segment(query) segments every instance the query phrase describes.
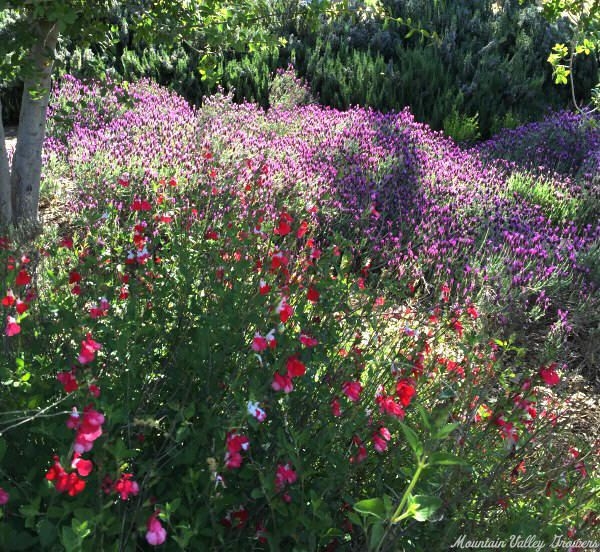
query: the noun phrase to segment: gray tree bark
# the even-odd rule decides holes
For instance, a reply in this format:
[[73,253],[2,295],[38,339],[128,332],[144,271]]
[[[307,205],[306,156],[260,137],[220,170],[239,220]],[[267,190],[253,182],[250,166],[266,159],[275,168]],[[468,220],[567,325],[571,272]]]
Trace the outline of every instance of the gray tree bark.
[[19,224],[28,223],[37,224],[42,164],[42,149],[45,136],[46,116],[50,93],[52,67],[58,38],[58,27],[56,23],[45,22],[37,24],[35,31],[38,39],[32,48],[30,55],[32,67],[31,73],[24,79],[24,90],[18,128],[17,143],[13,158],[11,176],[11,188],[14,199],[13,221]]
[[10,177],[10,170],[6,146],[4,130],[2,120],[2,105],[0,100],[0,228],[7,226],[12,222],[12,203]]

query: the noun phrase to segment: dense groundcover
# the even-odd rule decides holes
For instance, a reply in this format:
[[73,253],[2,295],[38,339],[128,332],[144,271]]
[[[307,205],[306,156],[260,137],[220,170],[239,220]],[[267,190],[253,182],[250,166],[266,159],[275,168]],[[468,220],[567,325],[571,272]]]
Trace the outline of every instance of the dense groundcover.
[[0,377],[4,386],[0,410],[0,544],[3,550],[134,550],[160,546],[167,550],[445,550],[463,536],[469,540],[535,537],[540,543],[592,540],[598,529],[598,442],[571,429],[567,385],[575,369],[593,376],[599,323],[598,298],[600,132],[597,119],[566,113],[500,135],[467,151],[415,121],[408,111],[386,114],[359,108],[342,112],[313,105],[267,111],[215,95],[196,111],[179,97],[149,82],[103,87],[66,77],[54,94],[45,153],[44,196],[63,211],[59,228],[45,233],[34,248],[8,236],[0,242],[2,312],[5,322]]

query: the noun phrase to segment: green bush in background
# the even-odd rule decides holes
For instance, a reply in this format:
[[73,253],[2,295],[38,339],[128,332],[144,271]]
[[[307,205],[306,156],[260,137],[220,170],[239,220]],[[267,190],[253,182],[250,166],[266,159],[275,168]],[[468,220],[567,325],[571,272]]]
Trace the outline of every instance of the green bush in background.
[[[221,53],[214,80],[204,82],[196,69],[203,44],[151,45],[138,42],[130,29],[133,16],[123,8],[113,13],[114,33],[105,44],[79,50],[65,41],[61,46],[61,70],[83,78],[110,75],[132,81],[145,76],[172,88],[197,106],[220,85],[238,101],[254,101],[266,108],[270,105],[270,81],[277,70],[293,64],[298,74],[311,84],[311,93],[323,104],[342,109],[358,104],[384,111],[399,110],[408,104],[418,120],[445,131],[459,141],[486,138],[503,128],[541,118],[549,109],[564,107],[569,103],[569,90],[554,85],[547,58],[553,44],[568,41],[573,30],[565,19],[549,24],[534,2],[471,0],[448,2],[440,0],[388,0],[358,3],[328,20],[324,19],[317,31],[309,31],[295,14],[296,0],[278,0],[275,10],[281,15],[263,23],[283,37],[279,55],[261,51],[245,54]],[[597,79],[598,62],[592,55],[577,61],[575,89],[578,97],[586,102]],[[2,95],[5,121],[17,121],[21,92],[17,85],[6,83]]]

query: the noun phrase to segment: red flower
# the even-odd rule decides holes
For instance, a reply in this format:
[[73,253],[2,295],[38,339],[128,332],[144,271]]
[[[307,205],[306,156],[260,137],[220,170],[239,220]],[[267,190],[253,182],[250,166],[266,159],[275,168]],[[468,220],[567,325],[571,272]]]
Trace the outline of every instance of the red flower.
[[473,305],[471,305],[467,308],[467,312],[473,319],[477,319],[479,315],[477,310],[476,309]]
[[267,349],[268,347],[268,343],[265,337],[261,336],[260,333],[256,332],[254,337],[253,340],[251,347],[255,352],[261,352]]
[[236,469],[242,466],[243,460],[241,455],[241,451],[247,451],[250,445],[248,437],[241,435],[234,431],[227,433],[226,440],[226,445],[227,451],[225,457],[225,464],[228,469]]
[[150,211],[151,209],[151,204],[146,200],[142,200],[138,198],[135,198],[131,206],[131,210],[136,211]]
[[70,393],[76,391],[78,388],[78,383],[75,377],[75,368],[70,371],[63,371],[58,373],[56,377],[58,381],[62,384],[65,392]]
[[127,500],[130,495],[136,496],[139,492],[139,486],[137,482],[133,479],[133,474],[129,473],[123,473],[118,481],[114,484],[114,489],[119,495],[122,500]]
[[68,249],[72,249],[74,244],[72,238],[68,236],[64,236],[59,243],[59,247],[62,247]]
[[81,479],[75,472],[67,473],[59,462],[58,457],[55,457],[53,466],[48,471],[45,476],[48,481],[52,481],[56,490],[60,493],[67,492],[70,496],[74,496],[83,491],[86,485],[85,480]]
[[293,222],[293,218],[285,211],[280,214],[279,222],[278,226],[274,230],[274,235],[285,236],[291,232],[291,223]]
[[312,286],[310,286],[307,292],[307,299],[311,302],[315,303],[319,301],[320,295],[320,293]]
[[413,398],[416,394],[416,390],[413,382],[407,379],[402,379],[397,382],[396,387],[396,394],[400,400],[401,404],[405,407],[409,405]]
[[352,443],[358,447],[357,455],[351,456],[349,460],[351,464],[358,464],[362,462],[366,459],[367,455],[367,451],[361,439],[355,434],[352,439]]
[[264,295],[268,294],[272,287],[268,285],[264,279],[261,279],[259,283],[259,291],[260,295]]
[[301,238],[305,235],[308,230],[308,224],[304,219],[300,224],[296,234],[297,238]]
[[540,368],[539,373],[540,376],[544,381],[547,385],[552,386],[556,385],[560,382],[560,378],[558,374],[555,369],[556,367],[556,363],[553,363],[547,367]]
[[392,397],[388,396],[380,396],[375,399],[380,408],[381,412],[382,412],[395,417],[401,420],[405,417],[405,412],[401,405],[395,401]]
[[93,468],[93,463],[89,460],[81,458],[80,453],[75,453],[72,463],[71,462],[71,467],[76,470],[79,475],[83,477],[88,476],[91,472]]
[[282,323],[286,323],[293,314],[294,310],[292,306],[288,304],[286,298],[284,297],[276,308],[276,313],[279,314],[280,320]]
[[295,356],[291,356],[293,357],[288,358],[286,362],[287,375],[291,378],[295,377],[299,377],[304,375],[306,371],[306,366]]
[[21,269],[17,275],[16,280],[16,285],[20,286],[24,286],[30,283],[31,283],[31,278],[30,276],[25,269]]
[[9,289],[6,295],[2,300],[1,304],[5,307],[9,307],[15,304],[16,300],[12,290]]

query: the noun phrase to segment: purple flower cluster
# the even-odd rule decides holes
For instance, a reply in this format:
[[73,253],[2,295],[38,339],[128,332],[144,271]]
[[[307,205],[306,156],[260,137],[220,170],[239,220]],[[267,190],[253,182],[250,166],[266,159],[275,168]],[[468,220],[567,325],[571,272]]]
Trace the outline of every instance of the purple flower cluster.
[[[449,139],[416,122],[408,110],[385,114],[357,107],[344,112],[315,105],[263,110],[254,104],[235,104],[223,94],[207,99],[200,111],[189,106],[182,98],[146,80],[98,97],[100,88],[67,78],[54,96],[54,119],[69,102],[87,106],[88,111],[71,113],[72,126],[62,142],[51,132],[46,144],[45,154],[66,157],[75,178],[85,178],[86,189],[73,208],[79,210],[109,200],[119,174],[130,173],[150,185],[160,176],[173,175],[205,198],[213,187],[226,188],[233,199],[237,191],[256,184],[264,202],[260,212],[250,212],[240,205],[240,217],[275,219],[282,197],[290,205],[315,206],[325,241],[339,231],[356,240],[357,254],[386,268],[393,275],[431,283],[446,282],[465,298],[474,299],[484,281],[495,287],[497,302],[534,295],[532,302],[546,310],[562,307],[549,289],[553,282],[570,280],[589,291],[595,286],[581,260],[600,238],[600,225],[553,221],[543,207],[509,190],[507,181],[513,171],[528,172],[572,199],[593,188],[600,168],[600,136],[598,125],[572,113],[559,113],[540,122],[509,131],[471,149],[462,149]],[[199,204],[200,216],[216,218],[219,213]],[[206,152],[214,157],[214,171],[208,176],[205,165]]]

